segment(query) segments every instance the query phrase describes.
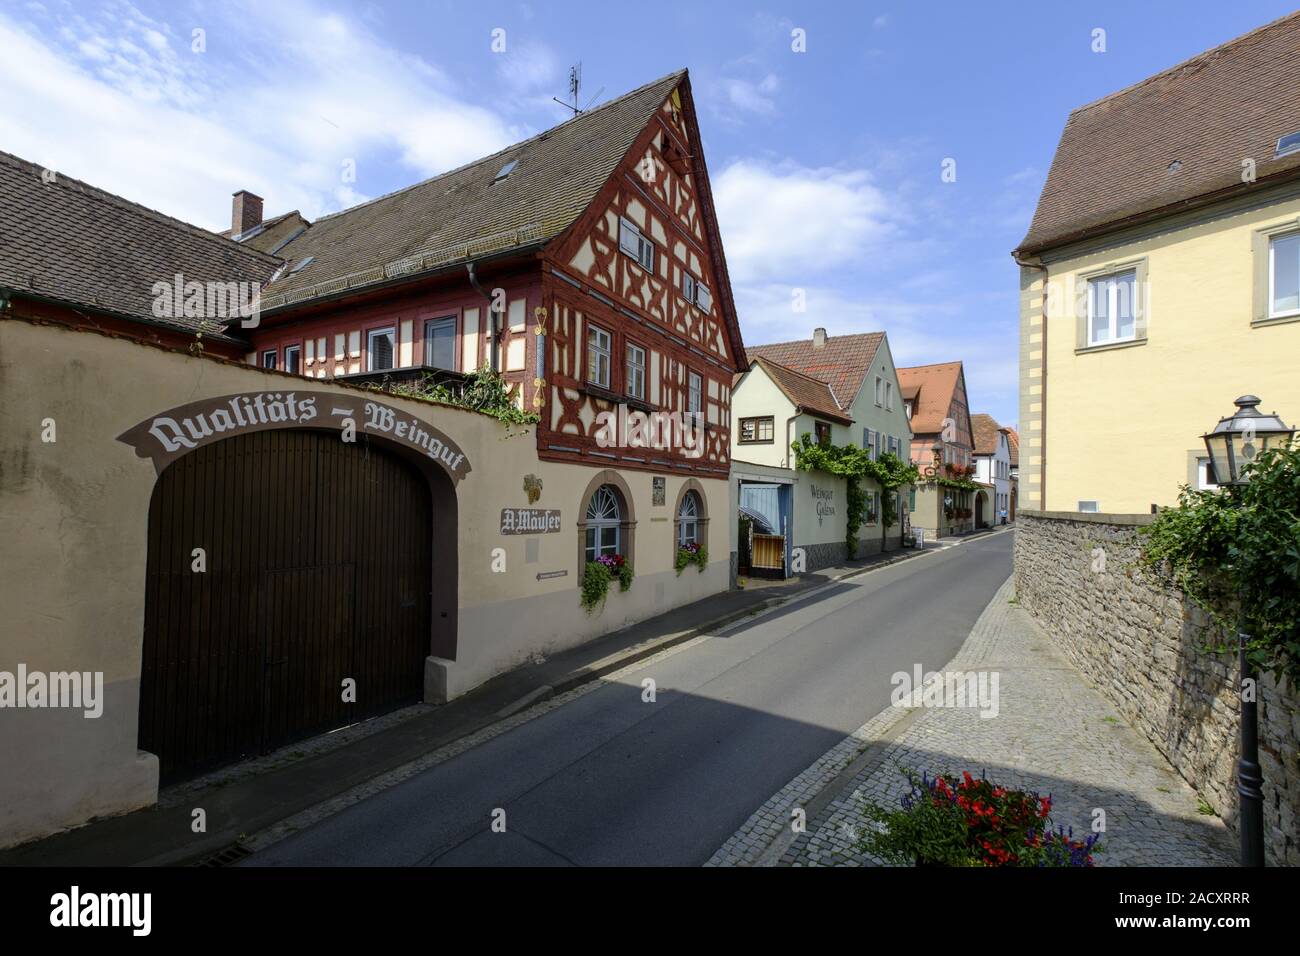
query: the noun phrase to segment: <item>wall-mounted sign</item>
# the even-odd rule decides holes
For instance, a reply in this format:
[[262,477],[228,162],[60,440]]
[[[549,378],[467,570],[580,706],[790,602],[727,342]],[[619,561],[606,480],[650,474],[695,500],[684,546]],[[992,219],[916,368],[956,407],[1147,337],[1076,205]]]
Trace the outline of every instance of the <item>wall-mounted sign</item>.
[[529,508],[506,508],[501,511],[500,533],[504,535],[537,534],[560,532],[561,520],[561,512],[556,510]]
[[540,572],[536,575],[536,579],[540,581],[541,580],[564,577],[568,575],[568,569],[545,572]]
[[834,498],[834,490],[811,484],[811,495],[815,502],[815,510],[820,526],[826,517],[834,516],[836,512],[833,502]]
[[664,506],[666,503],[666,482],[664,477],[652,477],[652,502],[653,506]]
[[143,421],[117,437],[134,448],[138,457],[151,458],[159,474],[177,458],[196,448],[234,435],[273,429],[311,428],[347,434],[349,422],[356,435],[371,435],[419,452],[435,461],[458,483],[472,468],[457,444],[438,428],[386,403],[345,393],[288,391],[239,393],[207,399],[172,408]]
[[539,500],[543,487],[543,481],[534,474],[530,473],[523,478],[523,489],[526,493],[529,504],[534,504]]

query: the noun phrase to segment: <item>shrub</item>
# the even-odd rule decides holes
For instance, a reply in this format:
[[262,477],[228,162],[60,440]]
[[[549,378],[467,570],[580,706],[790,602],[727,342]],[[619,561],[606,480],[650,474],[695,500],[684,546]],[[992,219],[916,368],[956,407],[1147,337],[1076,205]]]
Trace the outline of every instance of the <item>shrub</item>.
[[1101,850],[1096,833],[1081,841],[1073,839],[1072,831],[1053,830],[1050,818],[1051,798],[1026,791],[1003,787],[964,771],[960,779],[946,775],[916,777],[914,771],[904,770],[912,788],[900,801],[899,810],[868,805],[863,813],[874,826],[859,840],[858,849],[891,863],[939,866],[1026,866],[1081,867],[1094,866],[1092,854]]

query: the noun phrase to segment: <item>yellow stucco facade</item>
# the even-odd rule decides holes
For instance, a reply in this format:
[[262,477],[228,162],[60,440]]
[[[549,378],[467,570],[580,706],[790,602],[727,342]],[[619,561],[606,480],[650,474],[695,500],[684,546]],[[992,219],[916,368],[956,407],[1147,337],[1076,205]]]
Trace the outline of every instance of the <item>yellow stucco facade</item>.
[[[1176,501],[1180,484],[1198,482],[1197,461],[1206,455],[1200,436],[1233,411],[1233,399],[1248,393],[1261,397],[1261,411],[1276,411],[1289,425],[1300,423],[1300,316],[1269,319],[1267,273],[1270,238],[1300,228],[1300,186],[1292,185],[1047,252],[1022,264],[1020,360],[1021,508],[1141,514]],[[1088,328],[1088,280],[1130,271],[1136,275],[1135,335],[1132,341],[1090,346]]]

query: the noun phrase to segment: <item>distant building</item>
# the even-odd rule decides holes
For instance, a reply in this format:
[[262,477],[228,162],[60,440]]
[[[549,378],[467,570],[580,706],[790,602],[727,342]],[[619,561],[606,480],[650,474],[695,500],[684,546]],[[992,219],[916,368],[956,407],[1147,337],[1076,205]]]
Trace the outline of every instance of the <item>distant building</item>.
[[[840,563],[847,556],[845,479],[817,471],[798,471],[791,446],[804,435],[840,446],[853,445],[866,449],[873,460],[886,453],[905,459],[911,435],[886,334],[881,332],[830,337],[820,327],[807,339],[747,348],[751,369],[737,379],[732,398],[732,477],[748,530],[758,529],[755,549],[740,540],[741,565],[757,568],[757,573],[774,572],[771,536],[781,536],[782,574],[791,573],[797,548],[805,571]],[[858,533],[857,556],[900,546],[908,497],[903,490],[894,492],[893,511],[897,519],[886,528],[880,487],[870,480],[863,483],[867,498],[867,518]]]
[[911,523],[932,535],[945,535],[972,530],[975,526],[974,445],[963,365],[960,361],[898,369],[905,410],[912,428],[911,459],[921,470],[922,480],[912,496]]

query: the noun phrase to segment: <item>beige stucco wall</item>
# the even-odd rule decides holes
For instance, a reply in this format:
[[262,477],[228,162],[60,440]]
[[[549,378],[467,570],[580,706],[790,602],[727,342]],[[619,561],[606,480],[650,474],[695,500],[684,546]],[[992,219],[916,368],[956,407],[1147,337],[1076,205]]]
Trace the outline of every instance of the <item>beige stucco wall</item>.
[[[94,817],[147,805],[157,799],[157,761],[136,749],[149,505],[156,477],[154,465],[116,437],[143,420],[187,402],[238,392],[301,387],[356,398],[357,390],[174,353],[102,335],[0,320],[0,579],[0,606],[5,609],[0,639],[0,671],[15,672],[20,662],[30,670],[104,672],[106,706],[98,720],[59,710],[0,710],[0,845],[21,841]],[[440,428],[461,445],[473,469],[457,488],[459,520],[458,647],[456,660],[441,666],[447,696],[456,696],[536,653],[552,653],[674,606],[727,588],[732,545],[730,490],[725,479],[700,481],[710,521],[707,528],[710,563],[703,573],[689,567],[679,578],[674,571],[673,508],[685,478],[668,475],[664,507],[652,506],[650,473],[624,472],[634,511],[636,580],[627,595],[614,590],[602,612],[589,616],[578,606],[578,519],[586,503],[579,500],[598,469],[538,462],[531,428],[508,430],[488,416],[383,395],[382,400]],[[522,482],[527,473],[540,477],[544,488],[534,507],[562,510],[561,533],[503,537],[498,531],[501,508],[529,506]],[[493,548],[505,549],[506,571],[492,572]],[[55,422],[56,442],[40,440],[45,420]],[[567,577],[538,581],[537,572],[567,569]],[[527,539],[536,541],[536,560],[529,560]]]
[[[1022,506],[1074,512],[1080,500],[1097,501],[1101,512],[1148,513],[1151,505],[1174,504],[1180,483],[1189,482],[1191,460],[1206,453],[1199,437],[1233,410],[1233,399],[1250,392],[1262,398],[1262,411],[1276,411],[1290,424],[1300,423],[1300,382],[1294,357],[1300,349],[1300,321],[1253,325],[1257,230],[1300,221],[1300,197],[1293,188],[1275,193],[1266,204],[1190,214],[1043,257],[1049,271],[1046,330],[1042,321],[1042,274],[1036,269],[1021,270],[1021,362]],[[1091,350],[1077,348],[1075,305],[1082,272],[1129,262],[1143,262],[1148,279],[1145,344]],[[1039,475],[1045,442],[1046,501],[1039,495]]]

